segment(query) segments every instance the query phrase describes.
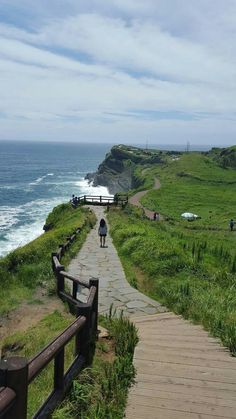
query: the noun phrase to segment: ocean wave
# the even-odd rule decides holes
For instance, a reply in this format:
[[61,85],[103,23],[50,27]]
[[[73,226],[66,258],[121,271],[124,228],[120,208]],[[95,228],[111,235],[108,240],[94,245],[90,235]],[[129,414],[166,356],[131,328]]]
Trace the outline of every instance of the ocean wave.
[[42,221],[37,221],[31,224],[27,224],[19,227],[15,230],[10,231],[5,235],[3,240],[0,240],[0,242],[4,240],[4,248],[1,248],[0,253],[1,258],[17,248],[25,245],[39,236],[43,233],[42,225]]
[[96,186],[96,187],[91,185],[88,180],[83,178],[83,179],[80,180],[75,182],[75,186],[78,186],[80,189],[80,194],[83,195],[99,195],[106,196],[110,195],[108,190],[107,187],[103,186]]
[[54,207],[65,202],[69,202],[72,193],[79,196],[84,195],[101,195],[105,196],[109,195],[107,188],[103,186],[94,187],[89,184],[88,180],[82,178],[79,180],[69,182],[70,186],[70,190],[66,191],[63,187],[62,195],[48,199],[44,198],[30,201],[22,205],[15,207],[2,206],[0,214],[0,257],[5,255],[16,248],[24,245],[33,240],[43,233],[43,226],[45,223],[47,215],[51,212]]
[[62,202],[62,199],[59,197],[48,200],[44,199],[40,199],[26,203],[26,204],[15,207],[1,206],[0,219],[0,243],[2,242],[0,249],[0,256],[4,256],[9,252],[20,246],[24,245],[38,236],[43,233],[43,226],[45,223],[46,218],[49,212],[56,206]]
[[22,208],[20,207],[15,207],[1,206],[0,217],[0,232],[3,232],[14,226],[18,223],[20,214],[21,214],[24,212]]
[[51,173],[46,173],[48,174],[44,175],[43,176],[38,178],[32,182],[29,183],[30,186],[32,186],[36,185],[40,183],[46,178],[49,176],[53,176],[55,174]]
[[17,185],[2,185],[4,186],[0,186],[0,189],[5,190],[10,190],[19,189],[19,186]]

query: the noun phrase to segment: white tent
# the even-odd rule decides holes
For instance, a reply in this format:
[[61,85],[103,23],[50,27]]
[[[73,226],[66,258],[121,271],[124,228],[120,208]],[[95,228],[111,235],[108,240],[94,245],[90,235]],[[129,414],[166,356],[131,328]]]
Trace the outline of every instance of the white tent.
[[195,220],[195,219],[199,218],[198,215],[188,212],[184,212],[186,213],[181,214],[181,217],[185,219],[191,220]]

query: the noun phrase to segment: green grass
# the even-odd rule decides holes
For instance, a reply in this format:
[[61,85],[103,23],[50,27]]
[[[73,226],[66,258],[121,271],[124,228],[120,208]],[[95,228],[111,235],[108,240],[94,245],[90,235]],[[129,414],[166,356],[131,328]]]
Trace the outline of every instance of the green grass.
[[[86,368],[76,381],[74,382],[72,391],[69,396],[58,410],[53,414],[53,419],[70,419],[74,418],[81,419],[123,419],[128,389],[134,379],[135,372],[132,364],[133,352],[138,340],[137,336],[137,332],[133,324],[122,316],[115,318],[112,314],[109,316],[100,318],[100,324],[107,328],[110,335],[104,350],[104,343],[98,344],[93,364],[91,368]],[[110,358],[107,357],[110,346]]]
[[231,350],[232,354],[236,354],[236,301],[235,252],[232,240],[235,240],[230,233],[206,231],[206,230],[194,232],[185,229],[181,223],[172,221],[168,222],[154,222],[141,218],[137,211],[128,206],[124,211],[110,211],[108,215],[111,226],[110,231],[122,262],[128,279],[132,285],[166,305],[171,310],[204,325],[214,335],[220,338],[224,344]]
[[32,298],[36,287],[41,285],[47,286],[54,278],[51,266],[51,252],[57,250],[59,244],[65,242],[67,236],[71,235],[78,227],[85,225],[63,260],[65,266],[73,256],[77,253],[86,237],[88,231],[95,222],[95,217],[89,210],[81,208],[73,209],[70,204],[63,204],[53,209],[46,222],[52,224],[52,229],[40,236],[36,239],[25,246],[21,247],[10,253],[5,257],[0,259],[1,295],[0,315],[4,315],[9,311],[17,307],[22,300]]
[[182,155],[178,161],[170,161],[166,165],[154,167],[145,174],[149,179],[157,177],[161,180],[161,189],[150,191],[142,200],[143,205],[148,208],[159,212],[165,216],[175,220],[181,222],[180,214],[184,212],[192,212],[202,217],[197,223],[189,223],[182,220],[182,226],[186,226],[190,229],[195,226],[207,229],[212,228],[224,231],[228,230],[228,223],[229,219],[234,217],[234,213],[236,204],[236,181],[235,170],[231,169],[224,169],[219,166],[210,158],[197,153]]
[[[39,352],[54,338],[58,335],[73,321],[73,317],[68,314],[63,313],[55,312],[47,316],[34,326],[29,329],[25,332],[19,332],[12,335],[3,341],[3,352],[5,357],[16,356],[23,356],[29,359],[36,355]],[[32,418],[34,414],[45,400],[52,390],[53,388],[53,362],[51,362],[29,386],[28,407],[27,417]],[[66,350],[66,359],[65,363],[67,369],[68,368],[73,359],[73,340],[68,346]]]

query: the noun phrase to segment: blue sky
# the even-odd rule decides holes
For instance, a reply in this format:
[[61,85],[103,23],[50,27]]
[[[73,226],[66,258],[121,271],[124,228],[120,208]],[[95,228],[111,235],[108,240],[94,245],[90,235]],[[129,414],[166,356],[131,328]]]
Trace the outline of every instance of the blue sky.
[[213,145],[224,146],[236,144],[236,0],[230,0],[112,0],[69,0],[65,1],[1,0],[0,23],[0,87],[1,91],[0,108],[1,139],[37,140],[126,143],[185,144],[189,141],[193,145]]

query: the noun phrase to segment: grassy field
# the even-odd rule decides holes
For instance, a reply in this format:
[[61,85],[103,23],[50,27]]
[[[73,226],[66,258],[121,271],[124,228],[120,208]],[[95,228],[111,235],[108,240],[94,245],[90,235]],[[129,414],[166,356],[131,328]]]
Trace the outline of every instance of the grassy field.
[[[153,165],[142,170],[146,185],[157,176],[161,182],[161,189],[150,191],[142,200],[143,205],[151,210],[160,212],[164,217],[163,221],[155,222],[144,219],[140,211],[127,206],[126,211],[110,211],[109,218],[112,227],[111,232],[128,277],[132,285],[168,306],[173,311],[202,324],[223,342],[235,356],[236,352],[236,257],[235,247],[236,232],[230,232],[228,224],[230,218],[234,218],[234,213],[236,206],[236,172],[232,169],[224,169],[218,166],[210,157],[195,153],[186,153],[177,160],[168,157],[164,165]],[[202,218],[191,223],[180,218],[181,213],[187,211],[198,214]]]
[[88,231],[95,222],[95,217],[88,209],[73,209],[70,204],[63,204],[53,209],[45,223],[49,223],[53,226],[50,230],[25,246],[17,249],[9,254],[5,257],[0,259],[1,297],[0,316],[15,308],[24,300],[31,299],[37,286],[41,286],[48,287],[52,282],[54,278],[51,266],[51,252],[56,250],[59,244],[66,241],[66,237],[70,235],[80,226],[84,225],[81,234],[77,236],[77,240],[73,244],[63,260],[64,265],[76,254],[84,241]]

